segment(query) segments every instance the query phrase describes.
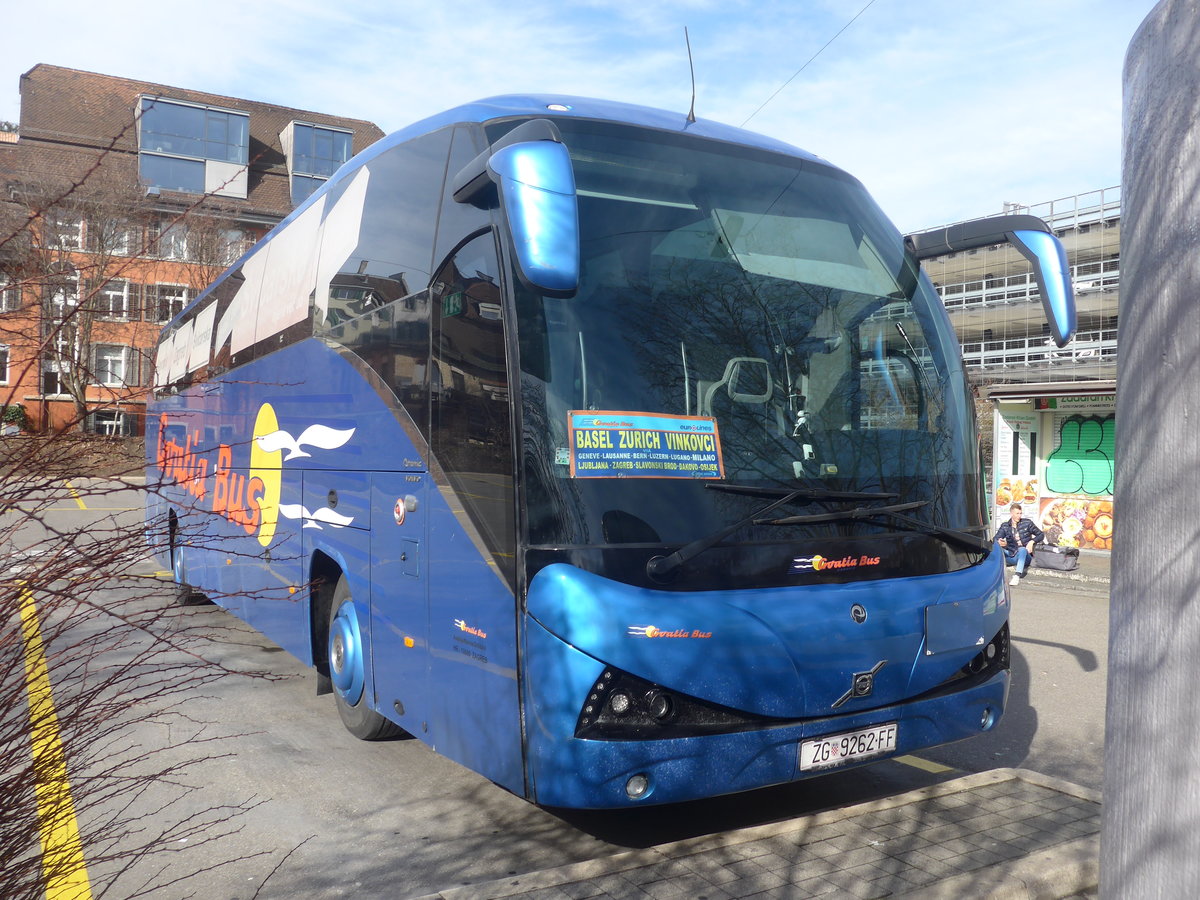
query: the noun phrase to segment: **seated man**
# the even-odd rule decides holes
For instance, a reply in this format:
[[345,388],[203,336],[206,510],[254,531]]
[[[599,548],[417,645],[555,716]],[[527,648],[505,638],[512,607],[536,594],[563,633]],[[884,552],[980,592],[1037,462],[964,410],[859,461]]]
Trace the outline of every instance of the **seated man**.
[[1013,503],[1010,507],[1010,520],[1005,522],[999,527],[995,539],[1004,552],[1006,565],[1015,565],[1015,572],[1010,581],[1010,585],[1018,585],[1020,578],[1024,575],[1036,544],[1044,541],[1045,535],[1032,521],[1022,518],[1022,506],[1018,503]]

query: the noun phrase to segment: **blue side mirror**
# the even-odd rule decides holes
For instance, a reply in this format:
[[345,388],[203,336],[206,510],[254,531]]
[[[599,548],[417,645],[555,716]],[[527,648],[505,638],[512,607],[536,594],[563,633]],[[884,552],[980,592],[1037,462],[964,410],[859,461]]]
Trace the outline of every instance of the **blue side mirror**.
[[1007,241],[1013,244],[1031,264],[1054,341],[1060,347],[1065,346],[1074,335],[1077,325],[1076,309],[1069,268],[1063,246],[1044,221],[1032,215],[1007,215],[975,220],[927,232],[909,235],[904,239],[918,261],[950,253],[982,247]]
[[552,141],[534,141],[508,145],[493,153],[487,163],[488,173],[499,189],[500,205],[508,224],[521,275],[533,288],[549,294],[566,295],[574,293],[579,283],[580,265],[578,207],[572,167],[567,149],[563,144]]
[[1055,235],[1041,231],[1016,230],[1009,234],[1010,241],[1031,263],[1054,340],[1060,348],[1065,346],[1073,336],[1077,326],[1076,309],[1068,264],[1064,248]]

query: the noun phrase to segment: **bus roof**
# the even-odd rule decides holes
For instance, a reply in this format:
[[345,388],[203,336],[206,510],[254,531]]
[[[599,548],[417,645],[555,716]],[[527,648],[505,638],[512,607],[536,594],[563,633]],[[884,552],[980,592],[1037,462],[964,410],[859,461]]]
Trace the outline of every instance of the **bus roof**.
[[633,104],[590,98],[544,94],[514,94],[486,98],[459,106],[414,123],[382,139],[366,151],[389,148],[419,135],[448,125],[465,122],[484,123],[497,120],[538,117],[569,117],[629,124],[755,147],[815,161],[825,162],[814,155],[784,142],[747,130],[704,119],[689,122],[686,114]]
[[[686,114],[633,104],[590,98],[545,94],[512,94],[485,98],[455,107],[418,121],[384,137],[350,159],[324,184],[276,225],[238,260],[212,282],[193,302],[217,286],[247,259],[263,249],[273,236],[301,214],[324,193],[365,164],[392,148],[428,133],[459,123],[484,123],[513,119],[572,117],[582,119],[640,126],[656,130],[691,135],[705,139],[761,149],[839,169],[819,157],[794,146],[755,132],[705,119],[689,122]],[[164,335],[184,312],[185,308],[164,329]]]

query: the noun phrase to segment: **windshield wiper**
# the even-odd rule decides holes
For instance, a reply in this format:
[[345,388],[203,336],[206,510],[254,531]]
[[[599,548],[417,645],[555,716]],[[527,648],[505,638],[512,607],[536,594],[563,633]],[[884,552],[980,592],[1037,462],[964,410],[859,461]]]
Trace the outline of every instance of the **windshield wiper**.
[[[811,489],[803,488],[786,492],[774,502],[710,536],[698,539],[665,556],[656,556],[647,561],[646,574],[653,579],[660,580],[670,574],[682,565],[743,527],[781,506],[799,499],[810,499]],[[747,486],[740,489],[748,494],[773,496],[782,492],[769,488],[756,488]],[[706,484],[706,487],[729,490],[739,489],[737,485],[722,485]]]
[[891,513],[890,517],[906,526],[908,530],[939,537],[949,542],[954,542],[973,550],[984,552],[988,551],[992,546],[992,542],[985,537],[975,534],[928,523],[901,514]]
[[902,512],[927,505],[931,501],[923,500],[881,507],[861,507],[834,511],[826,513],[771,519],[756,519],[753,524],[760,525],[794,525],[865,519],[886,514],[896,516]]
[[706,489],[756,496],[779,497],[788,496],[791,500],[798,499],[815,501],[830,500],[885,500],[898,498],[899,494],[887,492],[868,492],[832,491],[822,488],[810,488],[791,490],[787,488],[765,487],[724,483],[705,483]]
[[[705,488],[746,494],[753,496],[770,496],[779,497],[776,501],[710,536],[698,539],[665,556],[655,556],[647,562],[646,570],[649,577],[659,580],[669,575],[682,565],[748,524],[758,524],[764,521],[761,517],[783,505],[799,500],[803,501],[893,499],[899,495],[894,493],[839,492],[808,488],[788,489],[717,483],[708,483]],[[901,509],[915,508],[913,504],[904,504],[894,508]],[[764,520],[770,524],[780,524],[785,520]],[[921,501],[915,505],[922,505],[929,501]]]
[[984,538],[973,534],[927,523],[902,514],[906,511],[927,505],[930,501],[915,501],[908,503],[872,508],[864,507],[821,514],[755,520],[755,525],[791,525],[853,520],[863,520],[878,517],[887,517],[905,525],[906,529],[935,536],[964,545],[973,550],[986,551],[992,544]]

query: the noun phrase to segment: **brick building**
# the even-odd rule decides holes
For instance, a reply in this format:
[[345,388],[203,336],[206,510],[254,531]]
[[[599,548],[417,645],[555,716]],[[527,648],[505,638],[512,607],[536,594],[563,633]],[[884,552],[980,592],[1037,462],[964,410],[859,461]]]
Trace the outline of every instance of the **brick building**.
[[320,185],[341,163],[384,135],[374,123],[41,64],[21,76],[21,119],[16,133],[0,133],[0,406],[23,405],[30,430],[81,426],[102,433],[141,433],[145,386],[152,382],[153,345],[162,327],[224,268]]

